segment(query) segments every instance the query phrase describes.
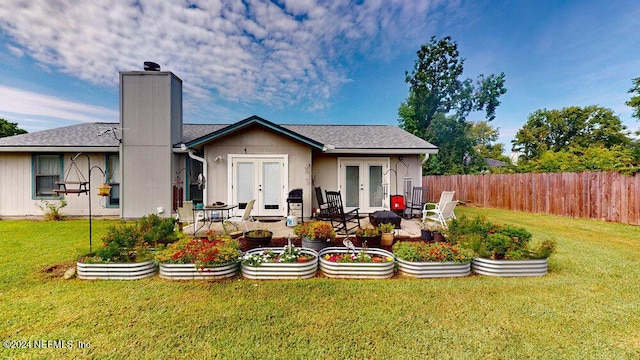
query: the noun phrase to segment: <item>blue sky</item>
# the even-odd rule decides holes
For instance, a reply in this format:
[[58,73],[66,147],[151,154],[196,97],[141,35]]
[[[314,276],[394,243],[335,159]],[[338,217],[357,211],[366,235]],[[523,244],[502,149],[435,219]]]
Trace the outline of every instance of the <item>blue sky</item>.
[[[640,76],[640,4],[637,0],[567,1],[464,1],[415,0],[343,1],[300,0],[256,1],[187,0],[183,1],[146,0],[36,1],[11,0],[0,3],[0,116],[31,132],[80,122],[119,121],[118,71],[142,70],[144,61],[154,61],[183,79],[185,123],[232,123],[255,114],[277,123],[364,124],[398,124],[397,109],[409,92],[403,73],[412,69],[418,48],[432,37],[452,36],[465,63],[464,79],[505,72],[507,93],[503,97],[492,125],[500,128],[501,140],[508,149],[515,134],[535,109],[596,105],[611,108],[633,132],[639,128],[640,122],[631,117],[631,108],[626,107],[633,78]],[[468,120],[482,120],[482,114],[474,114]]]

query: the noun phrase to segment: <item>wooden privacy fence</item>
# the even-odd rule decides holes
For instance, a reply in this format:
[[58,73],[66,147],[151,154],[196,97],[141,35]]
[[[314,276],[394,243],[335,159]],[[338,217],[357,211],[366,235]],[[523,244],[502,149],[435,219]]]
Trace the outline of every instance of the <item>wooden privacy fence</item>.
[[640,174],[630,176],[617,173],[593,172],[581,173],[542,173],[424,176],[422,182],[427,188],[427,201],[437,201],[443,189],[456,191],[455,198],[479,206],[557,215],[579,218],[586,218],[640,225]]

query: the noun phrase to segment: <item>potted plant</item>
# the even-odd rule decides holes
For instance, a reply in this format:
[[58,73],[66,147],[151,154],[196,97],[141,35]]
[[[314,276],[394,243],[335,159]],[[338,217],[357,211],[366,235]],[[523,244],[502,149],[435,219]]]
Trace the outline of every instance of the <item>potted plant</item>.
[[77,262],[77,271],[79,279],[90,279],[130,280],[143,278],[155,275],[156,267],[153,261],[153,249],[176,240],[178,235],[174,232],[176,220],[172,218],[160,219],[155,213],[140,219],[132,224],[122,221],[116,225],[108,228],[106,235],[102,238],[103,244],[95,253],[81,258]]
[[329,247],[322,250],[319,255],[320,270],[327,278],[336,278],[382,279],[392,277],[394,272],[395,260],[392,253],[382,249],[364,247],[350,249],[345,247]]
[[463,248],[458,244],[452,244],[444,242],[426,243],[419,241],[417,242],[398,242],[393,247],[393,253],[398,263],[398,270],[401,274],[412,277],[421,278],[446,277],[457,277],[470,275],[471,271],[471,262],[475,254],[473,251]]
[[382,234],[381,237],[381,245],[384,246],[393,246],[395,225],[391,223],[382,223],[378,226]]
[[265,229],[257,229],[244,232],[243,235],[247,244],[247,246],[251,248],[269,246],[272,240],[273,232]]
[[421,236],[421,240],[426,241],[432,241],[433,239],[433,233],[431,229],[431,223],[426,221],[422,221],[420,222]]
[[154,260],[159,264],[161,277],[166,279],[177,280],[200,279],[215,279],[233,277],[238,273],[238,259],[241,255],[239,243],[236,239],[223,235],[221,236],[209,231],[207,238],[184,238],[155,253]]
[[317,251],[321,250],[327,246],[329,242],[336,238],[336,232],[329,222],[323,221],[311,222],[301,223],[295,226],[293,231],[295,235],[301,238],[303,248],[309,248]]
[[473,249],[478,255],[472,262],[473,271],[480,274],[495,276],[541,276],[547,274],[547,258],[555,251],[555,242],[551,240],[544,240],[536,247],[529,246],[532,236],[525,228],[492,223],[482,216],[471,219],[464,217],[453,220],[448,231],[449,241]]
[[432,235],[433,239],[432,240],[436,242],[440,242],[445,241],[445,236],[441,225],[437,223],[433,223],[429,226],[431,226]]
[[261,280],[270,279],[307,279],[315,276],[317,271],[318,253],[311,249],[297,248],[290,243],[282,248],[268,248],[254,249],[245,253],[240,259],[243,277],[251,279],[257,279]]
[[382,232],[381,232],[380,228],[376,227],[369,226],[363,228],[361,227],[357,229],[355,233],[357,242],[357,245],[364,246],[366,241],[366,246],[371,247],[379,247],[380,245]]

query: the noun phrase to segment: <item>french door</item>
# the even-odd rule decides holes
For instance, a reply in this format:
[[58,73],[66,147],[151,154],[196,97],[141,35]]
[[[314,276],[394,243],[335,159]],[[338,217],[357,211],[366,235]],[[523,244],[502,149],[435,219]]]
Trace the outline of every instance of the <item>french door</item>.
[[232,202],[239,205],[238,214],[242,214],[249,200],[256,199],[252,213],[255,216],[286,216],[286,202],[285,189],[287,189],[287,155],[254,156],[231,155],[231,173],[230,189]]
[[389,162],[389,158],[338,158],[339,170],[339,186],[343,199],[345,210],[349,210],[358,207],[361,212],[369,213],[379,210],[383,210],[385,205],[384,192],[384,184],[388,184],[389,174],[388,175]]

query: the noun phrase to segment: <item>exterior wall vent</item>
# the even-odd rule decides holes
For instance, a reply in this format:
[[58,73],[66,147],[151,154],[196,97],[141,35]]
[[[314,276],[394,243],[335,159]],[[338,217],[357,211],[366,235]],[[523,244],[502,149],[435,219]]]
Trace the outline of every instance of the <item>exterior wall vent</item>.
[[147,71],[160,71],[160,65],[154,62],[146,61],[144,63],[144,70]]

